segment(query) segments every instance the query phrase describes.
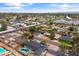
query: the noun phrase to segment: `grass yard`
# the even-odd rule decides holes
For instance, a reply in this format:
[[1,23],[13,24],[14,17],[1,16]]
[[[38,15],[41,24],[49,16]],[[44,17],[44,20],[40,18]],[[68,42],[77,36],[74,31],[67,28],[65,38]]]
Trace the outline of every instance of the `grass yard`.
[[3,31],[4,31],[4,30],[0,28],[0,32]]
[[60,45],[63,47],[67,48],[72,46],[71,43],[71,42],[63,40],[59,40]]

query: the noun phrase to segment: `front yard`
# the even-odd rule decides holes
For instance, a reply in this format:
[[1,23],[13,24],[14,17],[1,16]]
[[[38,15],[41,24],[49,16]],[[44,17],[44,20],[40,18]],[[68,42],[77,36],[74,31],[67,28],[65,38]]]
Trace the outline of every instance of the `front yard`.
[[71,47],[71,45],[72,47],[71,42],[63,40],[59,40],[60,46],[61,46],[65,48]]
[[3,31],[4,31],[4,30],[0,28],[0,32]]

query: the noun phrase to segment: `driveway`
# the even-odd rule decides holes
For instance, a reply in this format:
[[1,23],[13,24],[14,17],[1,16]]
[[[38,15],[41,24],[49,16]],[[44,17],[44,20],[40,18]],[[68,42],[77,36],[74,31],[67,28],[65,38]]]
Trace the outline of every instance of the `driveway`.
[[63,53],[61,51],[60,53],[59,44],[57,40],[49,40],[48,42],[49,44],[48,49],[48,53],[45,55],[50,56],[63,56]]

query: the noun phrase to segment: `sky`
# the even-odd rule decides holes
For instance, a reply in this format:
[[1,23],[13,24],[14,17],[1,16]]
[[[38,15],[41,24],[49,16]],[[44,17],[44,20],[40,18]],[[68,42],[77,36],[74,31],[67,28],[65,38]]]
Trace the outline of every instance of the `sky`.
[[3,12],[9,13],[7,12],[18,13],[51,13],[64,12],[79,12],[79,3],[0,3],[0,10],[1,14]]

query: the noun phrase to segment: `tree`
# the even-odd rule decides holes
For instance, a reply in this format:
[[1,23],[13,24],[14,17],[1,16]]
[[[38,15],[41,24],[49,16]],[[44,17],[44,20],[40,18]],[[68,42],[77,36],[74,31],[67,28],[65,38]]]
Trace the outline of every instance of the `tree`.
[[65,18],[65,16],[60,16],[60,19],[64,20]]
[[49,26],[40,26],[40,30],[45,31],[47,31],[49,28]]
[[73,26],[69,27],[69,31],[72,32],[77,31],[77,28],[72,25]]
[[36,31],[36,26],[33,26],[29,28],[29,30],[33,35]]
[[72,46],[70,49],[67,50],[69,50],[68,55],[73,56],[79,56],[79,34],[76,34],[73,39]]
[[48,23],[50,25],[52,25],[54,22],[54,20],[49,20]]
[[24,32],[23,32],[22,36],[25,40],[26,38],[26,41],[31,41],[33,38],[33,36],[30,32],[26,31]]
[[6,21],[2,20],[0,22],[1,26],[1,30],[5,31],[6,29],[7,31],[7,25]]
[[49,30],[48,29],[48,33],[50,33],[50,37],[51,41],[53,38],[54,40],[55,34],[57,31],[57,29],[53,28],[55,29]]
[[19,15],[17,15],[16,19],[19,23],[20,22],[22,21],[22,17]]

